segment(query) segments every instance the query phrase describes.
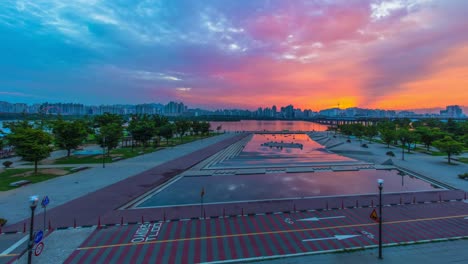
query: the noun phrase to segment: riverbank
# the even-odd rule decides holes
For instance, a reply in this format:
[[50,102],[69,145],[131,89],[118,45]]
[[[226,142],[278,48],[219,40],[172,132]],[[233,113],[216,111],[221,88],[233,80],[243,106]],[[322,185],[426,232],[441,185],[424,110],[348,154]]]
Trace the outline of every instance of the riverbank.
[[[458,174],[462,174],[468,172],[468,164],[462,162],[452,161],[452,164],[448,164],[446,156],[433,156],[428,154],[417,152],[405,153],[405,160],[401,160],[401,148],[391,146],[387,149],[387,145],[381,143],[361,141],[367,145],[367,149],[361,146],[362,143],[357,139],[352,139],[351,142],[347,142],[348,137],[337,134],[334,138],[331,132],[314,132],[311,135],[314,140],[323,145],[330,151],[351,158],[376,164],[381,164],[389,162],[400,168],[431,178],[439,182],[452,186],[457,189],[468,191],[468,180],[458,179]],[[385,154],[389,151],[395,152],[396,157],[391,158]]]

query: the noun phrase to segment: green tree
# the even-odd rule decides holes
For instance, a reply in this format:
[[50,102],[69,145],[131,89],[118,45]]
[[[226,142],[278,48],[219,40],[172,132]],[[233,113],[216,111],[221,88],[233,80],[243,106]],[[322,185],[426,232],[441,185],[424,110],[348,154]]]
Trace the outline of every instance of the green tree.
[[190,121],[186,120],[177,120],[175,123],[175,128],[180,138],[181,142],[183,137],[186,133],[190,129],[191,125]]
[[210,122],[204,121],[200,123],[200,130],[202,134],[207,135],[209,134],[209,130],[211,126]]
[[122,116],[116,114],[106,113],[102,114],[104,115],[96,116],[94,119],[95,125],[98,127],[99,131],[96,135],[96,139],[100,146],[107,149],[107,155],[109,155],[110,151],[118,146],[120,140],[123,136],[123,125],[124,121]]
[[422,126],[423,127],[419,127],[416,129],[416,133],[418,133],[420,141],[424,144],[428,152],[431,146],[434,141],[441,138],[442,133],[437,129],[432,129],[428,127]]
[[102,115],[96,116],[94,119],[94,120],[96,127],[100,127],[105,126],[111,124],[116,124],[123,125],[124,121],[120,115],[108,113],[107,112]]
[[169,121],[167,117],[159,115],[158,116],[157,114],[152,116],[152,119],[154,123],[155,127],[159,128],[168,124],[169,124]]
[[366,127],[365,126],[364,134],[365,132],[365,136],[367,136],[369,140],[369,144],[372,140],[372,139],[378,135],[378,131],[377,126],[371,125]]
[[152,116],[152,120],[154,124],[155,130],[155,135],[157,136],[156,145],[157,146],[158,146],[160,141],[161,141],[161,132],[160,134],[161,127],[162,127],[169,124],[169,121],[167,117],[159,115],[158,116],[157,114]]
[[148,143],[149,139],[150,141],[156,133],[155,122],[152,121],[150,116],[145,114],[146,115],[143,115],[133,116],[131,121],[130,122],[128,127],[127,130],[131,135],[133,139],[138,141],[142,143],[144,147],[146,147]]
[[409,154],[410,152],[412,144],[413,146],[419,139],[419,138],[418,134],[412,131],[409,131],[409,132],[406,144],[407,146],[407,150]]
[[397,139],[400,141],[402,149],[402,160],[404,160],[404,149],[406,145],[409,141],[411,136],[409,130],[402,128],[397,131]]
[[52,143],[52,136],[45,132],[40,129],[24,126],[18,125],[20,126],[10,126],[11,133],[6,136],[9,144],[15,147],[15,152],[25,160],[28,161],[34,162],[34,173],[37,174],[37,168],[38,162],[48,157],[52,151],[52,147],[50,146]]
[[69,122],[60,118],[54,122],[52,126],[53,128],[52,130],[55,137],[55,143],[61,148],[67,150],[67,157],[69,157],[72,149],[76,149],[80,144],[82,144],[87,137],[89,132],[87,125],[84,121],[80,120],[71,121]]
[[451,161],[451,156],[454,155],[460,154],[463,150],[463,144],[459,142],[454,140],[449,136],[445,136],[443,139],[437,140],[433,142],[434,146],[442,152],[446,153],[448,157],[448,162],[450,165]]
[[169,124],[162,126],[159,130],[159,135],[164,138],[166,139],[167,146],[169,144],[169,140],[173,137],[174,131],[174,127],[170,124]]
[[191,125],[192,130],[195,135],[198,135],[201,130],[201,123],[198,121],[196,120],[192,122],[192,127]]
[[396,138],[396,131],[393,129],[383,129],[381,130],[380,131],[380,137],[384,143],[385,142],[387,144],[387,148],[389,148],[392,141],[393,142]]
[[357,137],[360,141],[362,144],[362,138],[365,134],[365,126],[359,123],[355,124],[353,124],[352,127],[353,135]]
[[102,148],[107,149],[107,155],[109,155],[110,151],[118,146],[120,141],[123,136],[123,129],[122,125],[116,123],[112,123],[100,127],[100,132],[96,135],[96,139],[99,144]]

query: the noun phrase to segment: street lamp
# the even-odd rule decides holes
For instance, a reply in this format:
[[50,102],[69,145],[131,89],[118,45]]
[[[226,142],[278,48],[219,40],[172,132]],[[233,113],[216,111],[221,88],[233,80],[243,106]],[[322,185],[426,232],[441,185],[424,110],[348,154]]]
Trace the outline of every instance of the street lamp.
[[34,243],[33,239],[34,219],[34,212],[37,206],[39,198],[37,197],[39,196],[31,196],[29,199],[29,204],[31,209],[30,228],[29,240],[28,247],[28,264],[30,264],[32,260],[32,250]]
[[105,168],[105,150],[106,138],[104,135],[103,140],[103,148],[102,153],[103,151],[102,158],[103,156],[102,163],[102,167]]
[[382,256],[382,192],[384,180],[382,179],[378,179],[378,183],[379,195],[379,254],[378,258],[380,259],[384,258]]

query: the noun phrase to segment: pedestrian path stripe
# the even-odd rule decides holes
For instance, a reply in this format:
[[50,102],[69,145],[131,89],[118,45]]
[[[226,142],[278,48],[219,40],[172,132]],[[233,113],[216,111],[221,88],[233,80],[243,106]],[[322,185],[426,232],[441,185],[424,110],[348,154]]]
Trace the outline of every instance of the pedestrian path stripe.
[[10,255],[8,254],[10,253],[23,243],[28,239],[28,236],[26,236],[24,237],[8,248],[1,253],[0,252],[0,256],[6,255]]
[[[216,235],[212,236],[204,236],[196,237],[180,238],[161,240],[140,242],[138,243],[126,243],[105,245],[84,247],[77,248],[77,250],[83,250],[102,249],[107,248],[129,246],[150,244],[159,243],[165,243],[185,241],[196,240],[200,240],[222,238],[240,237],[245,236],[265,235],[286,233],[299,232],[303,232],[319,230],[325,230],[343,228],[357,227],[372,226],[378,225],[378,223],[366,223],[362,224],[356,224],[348,225],[332,226],[313,228],[293,229],[287,230],[267,231],[237,234]],[[453,216],[448,216],[416,219],[402,220],[392,221],[388,222],[384,222],[384,224],[391,224],[408,223],[422,221],[429,221],[450,219],[457,218],[463,218],[468,217],[468,215],[455,215]]]

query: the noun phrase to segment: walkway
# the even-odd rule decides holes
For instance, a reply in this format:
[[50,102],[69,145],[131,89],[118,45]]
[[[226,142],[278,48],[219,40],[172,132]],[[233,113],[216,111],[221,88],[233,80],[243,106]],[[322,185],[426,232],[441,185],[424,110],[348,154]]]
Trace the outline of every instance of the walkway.
[[28,200],[31,195],[37,195],[41,197],[47,195],[51,201],[48,209],[51,209],[120,181],[170,161],[194,152],[202,148],[230,139],[239,135],[233,134],[224,134],[221,135],[165,149],[133,158],[106,165],[106,168],[96,167],[69,175],[52,179],[47,181],[25,186],[20,188],[4,192],[0,192],[0,208],[2,208],[2,217],[8,219],[8,224],[12,224],[29,217],[30,211],[28,207]]
[[339,135],[335,138],[330,137],[324,141],[321,136],[327,136],[327,132],[315,132],[312,138],[321,138],[320,142],[326,142],[327,149],[338,154],[363,161],[377,164],[381,164],[390,158],[385,153],[392,150],[396,156],[391,160],[396,166],[404,168],[412,172],[432,178],[438,181],[468,192],[468,181],[459,179],[457,175],[468,172],[468,164],[459,162],[454,162],[454,164],[448,164],[446,156],[433,156],[413,151],[409,154],[405,153],[405,160],[401,160],[401,148],[392,146],[388,149],[386,145],[377,143],[368,143],[366,139],[362,141],[368,145],[368,148],[362,148],[358,139],[353,139],[351,143],[346,142],[346,137]]

